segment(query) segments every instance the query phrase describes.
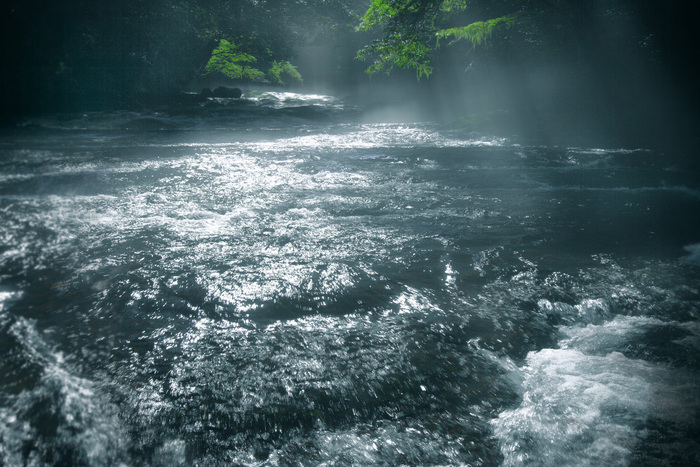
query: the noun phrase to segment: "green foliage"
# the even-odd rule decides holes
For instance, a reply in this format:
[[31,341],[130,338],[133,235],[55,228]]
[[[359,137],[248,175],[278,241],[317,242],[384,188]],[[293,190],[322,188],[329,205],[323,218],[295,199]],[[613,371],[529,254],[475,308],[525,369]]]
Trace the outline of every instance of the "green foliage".
[[373,0],[356,29],[359,31],[369,31],[378,26],[385,26],[393,24],[412,25],[417,25],[426,19],[430,20],[440,9],[444,5],[451,8],[466,2],[466,0]]
[[516,20],[516,15],[513,14],[485,21],[477,21],[466,26],[444,29],[437,31],[436,36],[438,41],[443,38],[453,37],[457,39],[465,39],[471,42],[473,46],[478,46],[483,44],[492,34],[497,26],[511,26]]
[[468,0],[444,0],[440,8],[442,12],[454,12],[466,10],[467,6]]
[[[467,39],[474,46],[483,45],[498,27],[513,25],[516,20],[516,14],[507,15],[484,21],[468,21],[464,13],[474,1],[468,0],[373,0],[356,29],[360,31],[369,31],[381,28],[382,36],[360,51],[356,57],[361,60],[374,60],[366,71],[370,75],[380,71],[390,72],[394,67],[415,69],[418,79],[424,76],[429,77],[433,70],[431,61],[433,50],[439,47],[440,39],[452,37],[458,39]],[[456,21],[469,23],[465,26],[445,28],[444,25],[453,25]]]
[[285,84],[284,80],[280,77],[283,73],[289,75],[290,77],[299,81],[303,81],[301,74],[297,70],[297,68],[288,61],[278,61],[276,60],[272,62],[272,67],[268,71],[268,75],[272,80],[272,81],[278,84]]
[[398,10],[390,3],[385,0],[372,0],[371,5],[363,16],[362,21],[357,27],[357,30],[362,31],[367,31],[371,30],[376,26],[385,22],[397,14]]
[[[281,61],[273,60],[267,73],[247,64],[259,62],[257,57],[249,53],[242,51],[240,46],[231,41],[222,39],[217,47],[213,50],[210,58],[204,69],[203,74],[219,73],[231,79],[246,79],[259,82],[271,82],[284,85],[283,74],[287,75],[291,78],[302,81],[302,77],[295,66],[286,60]],[[273,54],[267,46],[263,51],[267,55]]]
[[[383,28],[384,36],[358,52],[356,58],[360,60],[368,60],[372,57],[372,64],[365,70],[370,75],[382,71],[389,74],[395,66],[406,69],[414,69],[419,80],[422,76],[429,77],[433,71],[430,58],[433,50],[427,42],[432,40],[431,34],[433,18],[444,1],[406,0],[373,0],[356,29],[360,31],[370,31],[378,27]],[[450,0],[451,4],[461,0]]]
[[265,73],[258,69],[245,64],[250,63],[254,63],[258,61],[253,55],[240,51],[238,46],[234,43],[224,39],[222,39],[219,44],[212,52],[211,57],[205,67],[204,74],[220,73],[229,78],[234,79],[250,79],[256,81],[263,81],[265,78]]
[[395,65],[401,68],[411,68],[416,70],[417,78],[419,79],[424,76],[429,77],[433,70],[430,61],[430,48],[417,37],[402,36],[398,34],[387,41],[378,41],[368,48],[363,49],[357,53],[358,60],[367,60],[371,54],[375,57],[373,63],[367,68],[366,72],[371,75],[377,72],[384,71],[389,74]]

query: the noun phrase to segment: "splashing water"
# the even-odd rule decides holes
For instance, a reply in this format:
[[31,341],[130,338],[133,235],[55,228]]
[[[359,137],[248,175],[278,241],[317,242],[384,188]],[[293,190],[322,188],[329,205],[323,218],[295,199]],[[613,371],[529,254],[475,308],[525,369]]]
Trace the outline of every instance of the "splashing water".
[[697,172],[647,150],[523,147],[507,139],[471,134],[429,123],[369,124],[357,120],[359,112],[330,97],[283,93],[256,93],[237,101],[218,101],[182,114],[101,113],[44,117],[3,133],[0,148],[0,452],[3,465],[656,465],[692,465],[698,461],[700,271],[695,259],[700,238],[700,195]]

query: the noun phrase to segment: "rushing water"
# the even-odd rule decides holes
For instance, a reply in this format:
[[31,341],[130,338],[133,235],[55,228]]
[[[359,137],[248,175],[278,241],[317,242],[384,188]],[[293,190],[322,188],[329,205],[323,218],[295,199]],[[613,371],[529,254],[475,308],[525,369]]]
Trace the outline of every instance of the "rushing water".
[[532,465],[537,466],[698,465],[700,455],[700,179],[696,164],[646,150],[535,147],[428,123],[362,123],[362,114],[326,96],[260,93],[247,98],[169,114],[108,112],[35,118],[2,133],[0,153],[0,465],[286,465]]

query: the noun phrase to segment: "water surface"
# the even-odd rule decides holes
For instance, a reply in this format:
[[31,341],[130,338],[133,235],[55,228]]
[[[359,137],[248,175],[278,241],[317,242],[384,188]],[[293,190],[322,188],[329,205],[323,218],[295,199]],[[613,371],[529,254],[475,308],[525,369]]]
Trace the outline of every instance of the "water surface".
[[328,96],[257,92],[237,101],[211,99],[205,106],[168,113],[105,112],[33,118],[3,132],[0,149],[0,463],[7,465],[539,465],[696,465],[700,460],[700,185],[697,167],[676,155],[635,148],[539,147],[432,123],[363,123],[361,113]]

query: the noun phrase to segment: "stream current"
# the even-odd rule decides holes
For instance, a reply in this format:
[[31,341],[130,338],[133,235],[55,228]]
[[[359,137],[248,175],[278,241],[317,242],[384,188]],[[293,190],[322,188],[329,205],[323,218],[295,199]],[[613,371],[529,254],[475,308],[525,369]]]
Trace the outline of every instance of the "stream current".
[[369,466],[376,465],[560,466],[699,465],[700,449],[700,170],[683,158],[639,148],[620,149],[532,146],[434,123],[372,123],[329,96],[255,92],[239,100],[210,100],[206,106],[167,113],[103,112],[33,118],[1,133],[0,151],[0,465],[170,466],[191,465]]

